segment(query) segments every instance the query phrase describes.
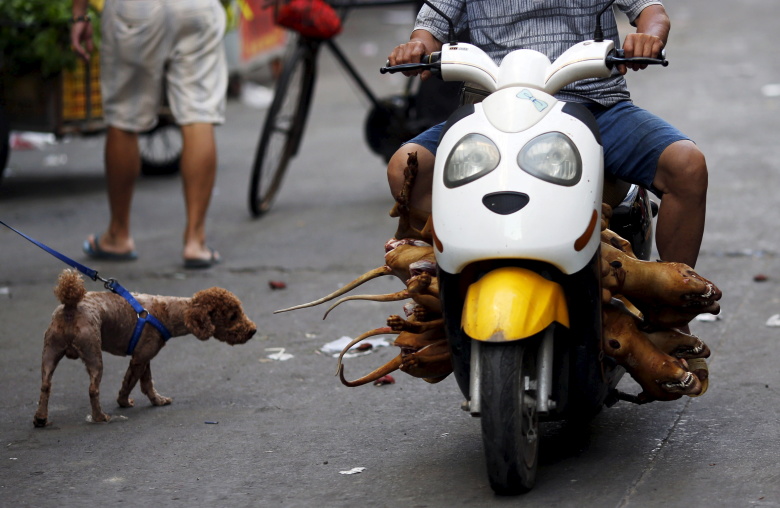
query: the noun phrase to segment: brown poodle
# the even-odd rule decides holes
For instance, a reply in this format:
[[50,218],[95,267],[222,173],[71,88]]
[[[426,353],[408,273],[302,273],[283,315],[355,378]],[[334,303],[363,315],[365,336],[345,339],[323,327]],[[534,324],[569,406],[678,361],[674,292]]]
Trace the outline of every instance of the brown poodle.
[[[93,422],[107,422],[111,417],[102,411],[99,399],[99,387],[102,375],[102,350],[115,355],[125,356],[139,316],[121,295],[110,292],[86,292],[80,274],[74,270],[64,270],[53,292],[62,303],[54,312],[51,323],[45,334],[42,361],[42,382],[40,400],[33,422],[37,428],[47,425],[49,397],[54,370],[63,356],[73,359],[81,358],[85,364],[90,378],[89,392]],[[232,345],[245,343],[256,333],[256,326],[243,312],[240,300],[230,292],[221,288],[214,287],[195,293],[192,298],[158,296],[142,294],[133,295],[142,306],[165,326],[173,337],[191,334],[203,341],[212,337]],[[142,391],[155,406],[171,404],[171,399],[160,395],[153,386],[150,362],[166,343],[154,326],[145,326],[133,354],[116,402],[122,407],[133,407],[134,401],[128,396],[140,378]]]

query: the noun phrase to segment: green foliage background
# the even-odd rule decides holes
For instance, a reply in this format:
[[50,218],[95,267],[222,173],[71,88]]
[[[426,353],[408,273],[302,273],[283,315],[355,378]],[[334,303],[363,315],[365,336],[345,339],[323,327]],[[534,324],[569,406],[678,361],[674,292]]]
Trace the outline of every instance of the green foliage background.
[[[70,36],[71,0],[0,0],[0,48],[2,72],[13,75],[23,74],[38,70],[46,77],[57,74],[64,69],[71,69],[75,66],[77,57],[70,49]],[[97,40],[100,32],[98,12],[90,8],[94,35]]]

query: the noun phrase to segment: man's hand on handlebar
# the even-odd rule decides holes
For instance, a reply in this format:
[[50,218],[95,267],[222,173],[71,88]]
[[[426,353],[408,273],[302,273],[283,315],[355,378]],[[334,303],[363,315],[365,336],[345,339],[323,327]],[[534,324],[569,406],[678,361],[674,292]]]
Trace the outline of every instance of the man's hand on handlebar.
[[[664,47],[663,41],[658,37],[650,34],[642,33],[634,33],[627,35],[623,44],[624,56],[626,58],[636,57],[653,58],[661,58],[661,53]],[[629,68],[635,71],[647,68],[647,64],[630,64],[627,66],[622,64],[617,66],[618,71],[624,76]]]
[[[424,30],[417,30],[412,33],[411,41],[399,45],[392,51],[388,57],[388,62],[390,66],[413,63],[420,63],[423,56],[440,50],[442,46],[441,42],[436,39],[428,32]],[[411,70],[402,72],[406,76],[420,75],[422,80],[428,79],[431,75],[430,71]]]

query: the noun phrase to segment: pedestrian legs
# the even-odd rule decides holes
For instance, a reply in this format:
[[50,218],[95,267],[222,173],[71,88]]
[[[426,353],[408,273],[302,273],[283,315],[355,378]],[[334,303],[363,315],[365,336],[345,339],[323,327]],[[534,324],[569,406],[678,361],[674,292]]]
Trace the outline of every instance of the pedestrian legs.
[[[206,260],[212,257],[212,253],[206,243],[206,216],[214,186],[216,175],[216,163],[217,159],[213,125],[208,123],[196,123],[181,126],[183,142],[181,162],[181,170],[186,210],[186,225],[184,233],[184,239],[183,258],[188,259],[201,259]],[[213,255],[218,258],[217,254]]]
[[[98,239],[93,234],[87,239],[93,249],[114,254],[125,254],[134,251],[135,247],[130,230],[130,214],[135,182],[140,172],[141,165],[137,134],[110,126],[107,129],[105,145],[105,170],[110,216],[108,228]],[[95,245],[98,240],[100,245]]]

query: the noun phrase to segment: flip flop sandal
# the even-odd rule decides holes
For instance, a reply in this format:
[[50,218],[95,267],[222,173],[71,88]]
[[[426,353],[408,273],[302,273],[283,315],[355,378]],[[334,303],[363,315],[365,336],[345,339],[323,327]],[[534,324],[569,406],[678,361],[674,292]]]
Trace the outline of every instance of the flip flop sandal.
[[131,261],[135,260],[139,257],[135,251],[131,251],[124,253],[115,253],[106,251],[100,248],[99,241],[99,235],[94,235],[94,242],[92,243],[88,240],[85,241],[83,245],[83,250],[86,255],[93,259],[99,260],[116,261]]
[[189,269],[203,269],[210,268],[215,265],[220,263],[220,258],[216,256],[216,252],[213,248],[209,248],[210,252],[210,257],[205,259],[197,258],[184,259],[184,268]]

